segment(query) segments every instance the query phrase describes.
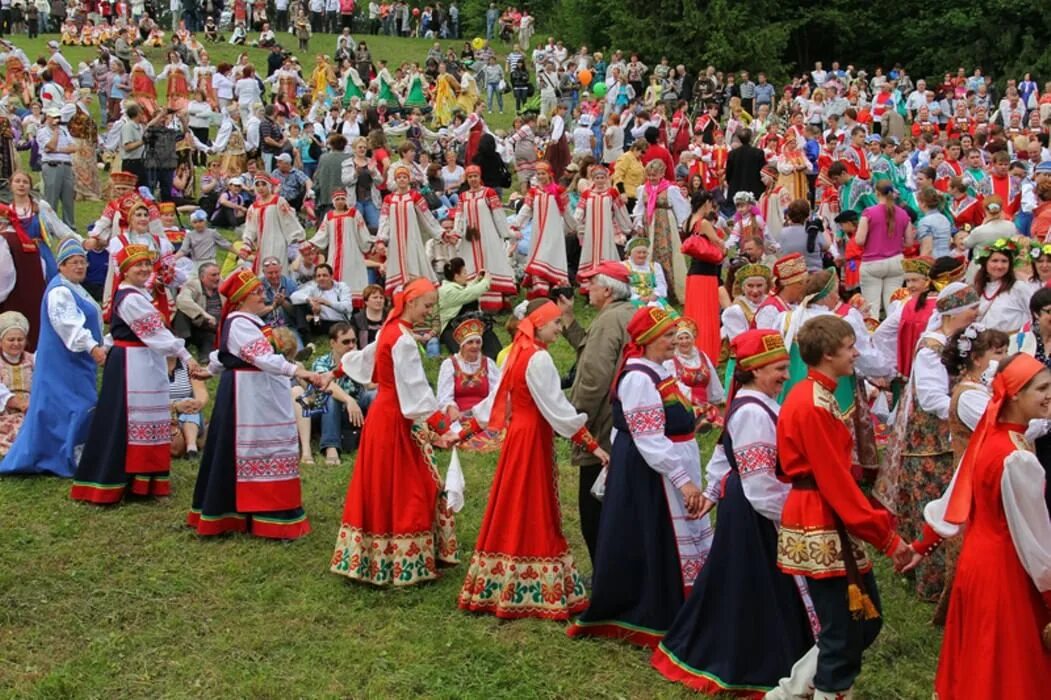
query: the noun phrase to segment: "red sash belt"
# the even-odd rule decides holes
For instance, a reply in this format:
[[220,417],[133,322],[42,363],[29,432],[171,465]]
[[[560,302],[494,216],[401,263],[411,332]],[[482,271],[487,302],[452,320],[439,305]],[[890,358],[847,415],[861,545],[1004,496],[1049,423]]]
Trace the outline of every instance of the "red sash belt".
[[690,432],[692,433],[684,434],[667,436],[672,442],[677,443],[682,443],[692,441],[695,437],[695,432]]
[[146,347],[145,343],[141,341],[123,340],[114,339],[113,343],[115,347],[122,347],[126,348],[133,347]]

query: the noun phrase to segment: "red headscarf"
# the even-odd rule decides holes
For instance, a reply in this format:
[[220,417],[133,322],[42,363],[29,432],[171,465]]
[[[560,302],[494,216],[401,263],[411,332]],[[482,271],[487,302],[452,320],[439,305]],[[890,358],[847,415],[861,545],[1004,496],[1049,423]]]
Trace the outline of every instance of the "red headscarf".
[[1018,394],[1039,372],[1045,369],[1045,365],[1030,355],[1019,353],[994,379],[992,385],[993,395],[981,419],[975,429],[956,476],[956,482],[947,507],[944,518],[947,523],[964,524],[969,517],[973,501],[974,471],[986,438],[998,422],[1001,411],[1007,399]]
[[220,285],[218,291],[225,300],[222,307],[220,318],[217,323],[216,334],[216,343],[218,347],[221,343],[222,326],[229,314],[237,309],[248,294],[258,287],[262,286],[262,281],[248,269],[240,268],[227,277]]
[[436,287],[433,282],[425,278],[416,278],[403,286],[401,290],[394,293],[393,298],[393,305],[384,323],[385,324],[393,320],[400,318],[404,312],[405,306],[409,301],[427,294],[436,291]]
[[613,394],[616,394],[616,386],[624,366],[629,359],[640,357],[644,355],[645,347],[661,336],[667,329],[676,325],[680,317],[674,310],[651,306],[643,306],[637,310],[628,323],[626,327],[627,332],[631,339],[623,348],[619,362],[613,375],[614,379]]
[[536,333],[537,329],[561,317],[561,310],[553,301],[547,301],[527,315],[518,325],[516,334],[504,366],[502,376],[492,406],[488,430],[497,431],[504,426],[507,418],[507,401],[510,390],[509,379],[516,365],[520,361],[522,353],[533,349],[537,346]]

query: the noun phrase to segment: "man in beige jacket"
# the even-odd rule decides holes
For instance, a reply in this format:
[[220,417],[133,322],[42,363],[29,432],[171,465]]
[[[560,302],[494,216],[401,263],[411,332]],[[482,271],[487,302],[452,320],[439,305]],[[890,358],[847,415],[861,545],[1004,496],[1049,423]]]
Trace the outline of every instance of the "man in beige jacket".
[[[610,392],[623,347],[629,340],[626,327],[636,310],[630,300],[629,272],[622,262],[607,261],[596,267],[589,279],[589,304],[596,309],[596,314],[586,332],[572,316],[572,300],[563,303],[566,338],[577,352],[578,359],[569,398],[574,407],[588,416],[587,427],[607,454],[611,448],[612,413]],[[603,468],[595,457],[581,449],[573,448],[572,463],[580,468],[578,501],[582,532],[593,563],[598,534],[602,502],[591,495],[591,487]]]

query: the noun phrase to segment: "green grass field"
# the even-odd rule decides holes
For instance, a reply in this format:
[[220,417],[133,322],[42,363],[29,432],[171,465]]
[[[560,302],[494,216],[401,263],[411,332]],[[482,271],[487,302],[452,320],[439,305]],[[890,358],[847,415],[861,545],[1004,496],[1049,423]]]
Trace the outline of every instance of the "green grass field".
[[[314,530],[307,538],[287,545],[235,536],[202,542],[184,524],[198,465],[182,459],[172,464],[173,497],[158,503],[134,502],[106,509],[71,502],[68,481],[46,478],[0,478],[0,512],[5,513],[0,552],[0,696],[23,698],[210,698],[374,698],[397,697],[458,698],[668,698],[692,696],[651,670],[646,651],[610,641],[570,641],[561,624],[530,620],[509,622],[461,613],[455,606],[465,567],[450,569],[440,581],[408,590],[379,590],[351,584],[327,572],[353,459],[346,455],[340,466],[303,467],[303,500]],[[857,697],[870,700],[930,698],[940,636],[928,624],[931,608],[914,600],[907,583],[881,562],[878,571],[885,613],[883,634],[866,656],[866,669],[857,688]],[[457,518],[462,562],[470,557],[497,457],[462,454],[468,502]],[[585,572],[589,568],[576,514],[576,471],[568,464],[568,443],[559,441],[558,458],[565,530]],[[374,56],[396,61],[421,59],[429,42],[370,37]],[[80,229],[96,217],[102,205],[81,202],[76,210]],[[572,364],[572,352],[562,340],[552,350],[563,371]],[[312,51],[331,50],[336,38],[324,34],[311,40]],[[240,49],[226,45],[213,51],[213,62],[232,59]],[[18,41],[34,59],[48,36],[34,42]],[[65,51],[74,65],[92,53],[88,48]],[[256,65],[264,65],[263,51],[252,50]],[[437,374],[437,361],[427,361],[432,380]],[[438,455],[443,472],[449,457]]]

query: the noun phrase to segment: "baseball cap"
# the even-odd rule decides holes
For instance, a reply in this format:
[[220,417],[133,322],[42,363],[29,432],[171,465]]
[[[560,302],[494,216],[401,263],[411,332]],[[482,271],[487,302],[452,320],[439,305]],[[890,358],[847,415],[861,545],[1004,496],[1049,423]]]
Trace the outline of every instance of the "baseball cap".
[[191,222],[200,221],[207,221],[207,213],[202,209],[197,209],[191,214],[190,218]]
[[283,162],[292,162],[292,157],[286,153],[282,153],[276,156],[275,160]]

